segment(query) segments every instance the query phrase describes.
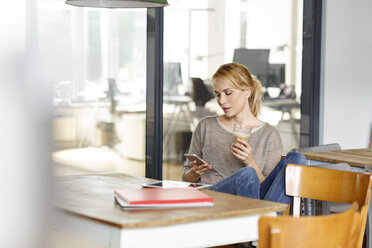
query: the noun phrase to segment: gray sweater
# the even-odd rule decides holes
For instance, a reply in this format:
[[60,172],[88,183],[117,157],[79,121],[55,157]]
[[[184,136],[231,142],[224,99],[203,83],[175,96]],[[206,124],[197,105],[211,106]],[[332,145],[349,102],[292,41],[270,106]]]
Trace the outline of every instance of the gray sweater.
[[[201,176],[200,181],[201,183],[214,184],[238,170],[244,167],[241,161],[234,157],[231,152],[232,138],[232,130],[230,130],[219,122],[216,116],[209,117],[206,117],[200,120],[193,134],[189,150],[189,153],[193,153],[204,159],[206,161],[214,167]],[[280,136],[276,129],[267,123],[253,131],[249,139],[249,143],[252,149],[252,153],[255,160],[265,177],[269,175],[270,173],[280,160],[282,153],[282,144]],[[191,169],[188,159],[184,165],[183,180],[185,172]]]

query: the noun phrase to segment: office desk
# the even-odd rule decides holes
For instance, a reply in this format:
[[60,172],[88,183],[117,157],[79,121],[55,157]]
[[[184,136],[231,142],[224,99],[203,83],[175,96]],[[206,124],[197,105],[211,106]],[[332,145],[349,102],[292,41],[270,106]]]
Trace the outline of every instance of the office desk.
[[211,207],[197,208],[146,210],[122,210],[113,198],[113,190],[121,187],[139,188],[142,183],[155,181],[151,179],[135,177],[123,174],[98,174],[96,175],[84,175],[60,177],[56,179],[56,186],[59,193],[58,210],[52,232],[53,247],[77,247],[82,248],[109,247],[203,247],[221,245],[231,243],[244,242],[258,239],[258,220],[260,216],[265,215],[275,216],[277,211],[284,211],[288,205],[242,197],[206,190],[202,191],[215,198],[215,206]]

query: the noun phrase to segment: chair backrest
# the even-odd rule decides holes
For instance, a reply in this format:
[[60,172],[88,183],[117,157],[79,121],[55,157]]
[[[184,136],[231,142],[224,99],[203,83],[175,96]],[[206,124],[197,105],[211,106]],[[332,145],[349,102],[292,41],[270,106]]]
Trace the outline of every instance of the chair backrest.
[[214,98],[214,95],[213,94],[204,83],[202,79],[200,78],[191,78],[193,87],[192,97],[197,107],[198,106],[204,106],[206,102],[207,102],[213,98]]
[[[294,148],[289,151],[292,152],[301,152],[299,153],[308,152],[315,152],[332,151],[341,150],[341,146],[337,143],[329,143],[331,144],[327,144],[315,146],[306,147]],[[312,165],[320,168],[334,169],[341,170],[350,170],[350,165],[349,165],[346,163],[328,163],[330,164]]]
[[183,84],[182,79],[181,67],[181,63],[179,62],[164,62],[164,71],[163,82],[164,94],[167,95],[178,95],[178,87]]
[[313,152],[326,151],[341,150],[341,146],[337,143],[329,143],[331,144],[327,144],[316,146],[306,147],[294,148],[289,151],[291,152]]
[[[286,165],[286,194],[292,196],[293,196],[293,216],[299,216],[300,212],[300,197],[319,200],[350,204],[357,202],[358,206],[358,210],[361,214],[362,220],[362,230],[364,230],[367,218],[369,204],[371,195],[372,177],[371,173],[346,171],[336,170],[291,164]],[[363,240],[363,231],[360,235],[359,246],[357,247],[361,247]]]
[[355,202],[351,208],[344,212],[330,215],[310,216],[295,218],[288,216],[280,216],[276,217],[262,216],[259,220],[259,235],[258,248],[276,248],[299,247],[303,248],[324,247],[329,247],[352,248],[356,247],[361,230],[361,217],[360,213],[356,211],[357,204]]
[[116,83],[115,79],[109,78],[108,79],[108,96],[110,100],[111,105],[110,110],[111,113],[114,113],[116,108],[117,102],[115,98],[115,97],[120,91],[117,86]]

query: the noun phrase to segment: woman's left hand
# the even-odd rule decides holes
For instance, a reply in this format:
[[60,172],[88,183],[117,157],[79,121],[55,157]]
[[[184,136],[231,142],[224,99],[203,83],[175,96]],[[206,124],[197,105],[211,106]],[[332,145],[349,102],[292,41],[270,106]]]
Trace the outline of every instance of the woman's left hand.
[[250,166],[254,159],[252,154],[252,150],[250,145],[246,141],[239,139],[238,138],[237,142],[232,144],[231,149],[232,154],[241,161],[246,166]]

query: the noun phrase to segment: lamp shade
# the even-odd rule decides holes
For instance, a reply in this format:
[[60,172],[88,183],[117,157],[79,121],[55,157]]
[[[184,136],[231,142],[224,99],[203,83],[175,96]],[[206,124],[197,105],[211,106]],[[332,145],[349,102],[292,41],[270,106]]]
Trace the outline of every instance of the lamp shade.
[[163,7],[167,5],[168,5],[167,0],[66,0],[66,4],[83,7],[90,7],[111,8],[144,8]]

